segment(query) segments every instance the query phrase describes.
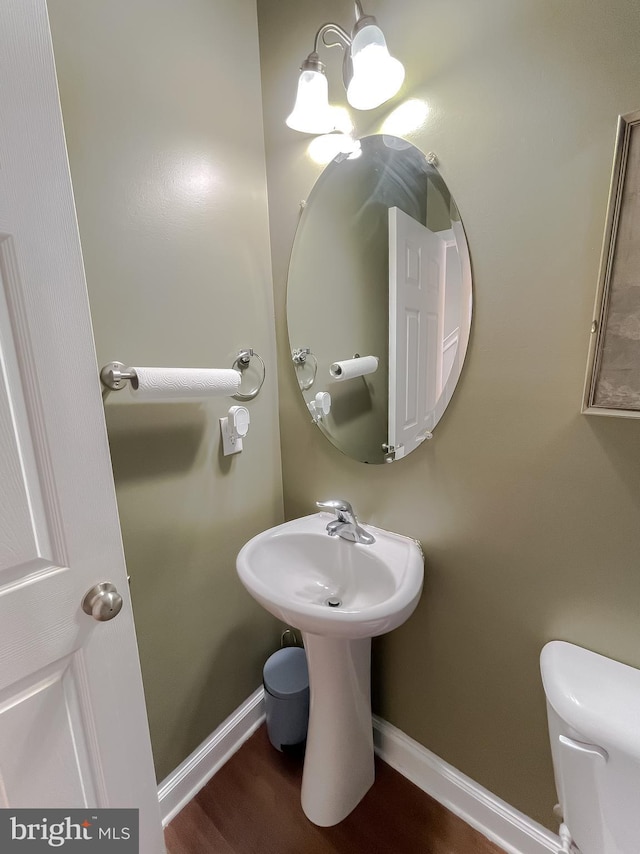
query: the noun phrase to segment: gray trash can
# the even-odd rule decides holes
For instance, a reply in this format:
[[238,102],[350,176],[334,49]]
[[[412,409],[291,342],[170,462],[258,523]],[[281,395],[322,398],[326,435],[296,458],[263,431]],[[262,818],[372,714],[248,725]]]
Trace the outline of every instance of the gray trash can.
[[306,740],[309,711],[309,683],[306,656],[304,649],[297,647],[285,647],[272,654],[264,665],[263,674],[267,731],[272,745],[281,752],[284,747],[299,745]]

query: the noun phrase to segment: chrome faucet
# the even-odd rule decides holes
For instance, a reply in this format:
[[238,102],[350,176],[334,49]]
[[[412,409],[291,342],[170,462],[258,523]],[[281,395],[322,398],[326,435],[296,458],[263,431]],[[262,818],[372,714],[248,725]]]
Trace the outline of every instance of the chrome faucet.
[[338,536],[346,540],[371,546],[375,541],[374,536],[368,532],[359,524],[352,507],[348,501],[340,499],[321,502],[316,502],[317,508],[332,510],[336,513],[337,518],[329,522],[326,528],[327,532],[330,536]]

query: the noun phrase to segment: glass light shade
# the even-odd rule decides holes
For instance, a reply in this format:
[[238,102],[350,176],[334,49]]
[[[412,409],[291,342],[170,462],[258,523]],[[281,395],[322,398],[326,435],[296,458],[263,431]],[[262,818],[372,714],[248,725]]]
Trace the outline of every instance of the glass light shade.
[[293,110],[286,120],[287,126],[294,130],[311,134],[322,134],[331,132],[335,127],[335,119],[333,111],[328,102],[328,85],[326,77],[323,72],[312,70],[303,70],[300,75],[298,85],[296,101]]
[[373,24],[365,25],[354,37],[351,47],[351,55],[353,66],[353,76],[347,88],[347,99],[350,105],[359,110],[373,109],[393,97],[399,90],[403,82],[405,73],[403,65],[389,54],[384,36],[380,28]]

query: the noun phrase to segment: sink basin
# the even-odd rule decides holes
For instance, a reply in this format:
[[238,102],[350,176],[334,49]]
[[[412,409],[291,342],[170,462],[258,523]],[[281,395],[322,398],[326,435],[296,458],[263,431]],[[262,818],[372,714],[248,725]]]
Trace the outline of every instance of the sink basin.
[[423,583],[423,554],[417,541],[371,526],[364,526],[376,539],[372,545],[351,542],[328,534],[325,526],[336,517],[327,513],[317,513],[270,529],[254,537],[242,548],[237,559],[237,573],[250,594],[274,616],[302,631],[309,672],[310,710],[301,795],[302,808],[309,819],[320,827],[337,824],[354,809],[375,780],[370,696],[371,638],[395,629],[409,617],[418,603]]
[[326,533],[327,523],[336,517],[327,513],[317,513],[270,529],[256,536],[243,547],[237,558],[237,569],[241,581],[254,598],[276,617],[304,632],[344,638],[369,638],[390,631],[404,622],[415,609],[422,589],[423,561],[419,546],[411,539],[370,526],[365,528],[377,538],[371,546],[354,543]]

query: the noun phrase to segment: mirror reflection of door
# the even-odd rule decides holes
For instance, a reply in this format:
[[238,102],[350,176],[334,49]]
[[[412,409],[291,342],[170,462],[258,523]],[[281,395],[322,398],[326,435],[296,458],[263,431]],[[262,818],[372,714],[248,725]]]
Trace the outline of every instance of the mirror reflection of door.
[[446,244],[442,237],[394,206],[389,211],[389,445],[396,460],[410,452],[429,436],[434,424],[434,409],[442,391],[443,380],[446,261]]

